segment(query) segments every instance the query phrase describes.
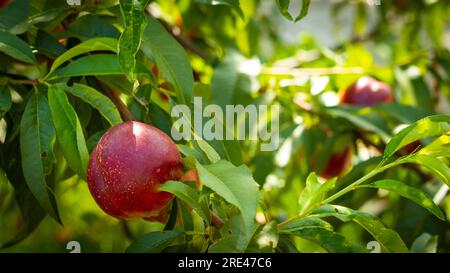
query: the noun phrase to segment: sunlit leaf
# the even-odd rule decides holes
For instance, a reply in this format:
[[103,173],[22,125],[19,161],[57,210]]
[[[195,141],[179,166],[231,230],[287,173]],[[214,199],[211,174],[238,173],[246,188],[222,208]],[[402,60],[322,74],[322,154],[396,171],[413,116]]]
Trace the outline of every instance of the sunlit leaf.
[[384,189],[389,191],[394,192],[412,201],[425,208],[441,220],[445,220],[445,217],[439,207],[434,203],[432,199],[428,197],[425,193],[415,188],[409,186],[399,181],[390,179],[383,180],[379,180],[375,182],[369,184],[358,186],[361,187],[366,187]]
[[133,75],[136,62],[135,56],[140,47],[142,35],[146,25],[145,15],[144,10],[150,0],[121,0],[120,4],[123,20],[125,24],[125,28],[119,39],[118,50],[118,56],[120,65],[123,71],[128,75],[129,79],[133,79]]
[[416,154],[413,156],[408,158],[408,162],[419,164],[426,167],[438,177],[445,183],[450,186],[450,167],[443,161],[433,156],[421,154]]
[[299,229],[292,232],[291,234],[311,241],[317,244],[323,248],[328,252],[333,253],[359,253],[365,251],[361,247],[353,245],[343,236],[337,233],[326,228],[320,227],[304,227],[306,228]]
[[386,159],[393,155],[397,151],[408,144],[415,141],[428,137],[432,137],[447,133],[450,129],[450,117],[443,115],[436,115],[434,116],[426,117],[405,128],[392,138],[387,145],[385,149],[383,157]]
[[[82,57],[72,62],[66,66],[57,70],[50,75],[48,79],[53,79],[78,76],[103,75],[117,75],[124,74],[120,67],[119,62],[116,55],[110,54],[96,54]],[[147,73],[146,69],[142,64],[138,63],[136,67],[135,73]]]
[[300,209],[299,214],[302,215],[307,211],[315,208],[320,206],[321,204],[320,202],[324,199],[327,192],[335,186],[336,178],[332,178],[324,183],[320,183],[315,173],[311,173],[307,178],[306,185],[300,195],[299,200]]
[[171,83],[176,91],[178,102],[189,105],[192,101],[193,87],[193,73],[186,53],[183,48],[178,43],[164,28],[156,19],[147,16],[148,20],[147,25],[145,29],[142,43],[143,51],[148,55],[153,55],[159,70],[165,79]]
[[228,202],[234,205],[242,212],[243,222],[249,235],[253,228],[255,215],[258,202],[258,185],[254,180],[250,172],[246,166],[242,165],[238,167],[233,166],[231,163],[221,160],[214,164],[203,166],[200,164],[196,164],[200,179],[205,186],[211,189],[224,198]]
[[82,128],[80,122],[76,113],[63,90],[58,87],[50,87],[48,93],[48,98],[51,111],[57,134],[57,139],[69,166],[77,173],[80,178],[86,179],[87,162],[89,156]]
[[391,229],[385,227],[385,225],[378,219],[372,215],[347,208],[341,206],[329,205],[325,205],[318,209],[313,212],[311,216],[318,217],[328,217],[330,216],[335,217],[344,222],[353,221],[357,223],[370,233],[381,245],[384,250],[388,252],[410,252],[398,233]]
[[210,215],[209,210],[204,209],[199,202],[200,197],[197,191],[196,191],[191,187],[185,183],[176,181],[166,181],[158,190],[169,192],[173,194],[192,208],[206,221],[209,222],[210,220]]
[[37,61],[30,47],[24,41],[20,39],[16,36],[6,31],[0,29],[0,51],[20,61],[33,64]]
[[299,21],[305,17],[308,13],[309,7],[311,3],[311,0],[302,0],[302,6],[299,14],[295,19],[294,21],[296,22]]
[[110,51],[116,53],[117,51],[117,40],[113,38],[101,37],[97,38],[93,38],[79,44],[73,47],[62,54],[57,58],[56,58],[51,67],[49,74],[50,74],[60,66],[67,61],[75,57],[89,52],[98,51]]

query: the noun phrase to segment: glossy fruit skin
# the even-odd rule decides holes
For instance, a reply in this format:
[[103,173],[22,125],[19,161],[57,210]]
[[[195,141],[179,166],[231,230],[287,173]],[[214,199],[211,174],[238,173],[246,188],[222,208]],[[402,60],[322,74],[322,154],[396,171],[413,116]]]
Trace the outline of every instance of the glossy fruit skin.
[[365,76],[360,78],[354,83],[347,88],[342,94],[340,98],[340,102],[354,105],[367,106],[372,106],[381,103],[392,103],[393,99],[391,87],[387,84],[383,82],[378,81],[370,76]]
[[130,121],[112,127],[104,134],[91,154],[88,166],[87,177],[89,189],[96,202],[106,213],[120,219],[147,218],[158,216],[173,198],[170,193],[158,191],[159,185],[169,180],[179,180],[183,174],[183,168],[181,156],[175,144],[168,136],[158,129],[149,125],[140,122]]

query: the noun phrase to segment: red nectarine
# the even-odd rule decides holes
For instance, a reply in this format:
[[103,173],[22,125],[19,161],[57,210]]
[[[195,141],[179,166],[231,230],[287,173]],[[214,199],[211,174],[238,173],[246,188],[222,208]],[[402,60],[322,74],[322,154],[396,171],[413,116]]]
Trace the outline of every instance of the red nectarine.
[[372,77],[366,76],[360,78],[346,89],[345,89],[340,98],[340,102],[349,104],[365,106],[372,106],[379,103],[391,103],[393,100],[392,91],[389,85],[383,82],[378,81]]

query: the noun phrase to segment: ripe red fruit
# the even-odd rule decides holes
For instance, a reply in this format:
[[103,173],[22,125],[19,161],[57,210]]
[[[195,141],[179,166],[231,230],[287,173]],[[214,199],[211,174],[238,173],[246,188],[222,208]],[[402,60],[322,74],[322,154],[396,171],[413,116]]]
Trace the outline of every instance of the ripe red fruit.
[[393,100],[392,91],[389,85],[383,82],[378,81],[371,77],[366,76],[360,78],[354,83],[347,88],[342,94],[340,98],[340,103],[346,103],[355,105],[368,106],[372,106],[379,103],[391,103]]
[[181,156],[175,144],[168,136],[158,129],[149,125],[139,122],[130,121],[110,128],[102,137],[90,156],[87,175],[89,190],[100,207],[107,213],[117,218],[123,219],[140,218],[149,218],[158,216],[173,198],[172,194],[158,191],[158,186],[169,180],[180,180],[183,174],[183,168]]

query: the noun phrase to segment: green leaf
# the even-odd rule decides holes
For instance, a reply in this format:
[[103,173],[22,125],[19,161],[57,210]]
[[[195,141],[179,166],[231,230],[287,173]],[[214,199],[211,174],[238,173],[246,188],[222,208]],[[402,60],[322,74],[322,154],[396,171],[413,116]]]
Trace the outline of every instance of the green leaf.
[[227,161],[222,160],[210,165],[204,166],[198,163],[196,164],[200,179],[205,186],[211,189],[224,198],[228,202],[234,205],[242,212],[243,222],[248,234],[250,234],[253,228],[257,205],[258,205],[258,193],[259,186],[254,180],[248,168],[244,165],[236,167]]
[[328,180],[323,184],[319,182],[317,176],[313,171],[307,178],[306,185],[300,195],[299,200],[300,209],[299,214],[302,215],[308,210],[321,206],[320,202],[325,198],[326,193],[334,187],[336,182],[336,178],[331,178],[333,179]]
[[116,125],[122,123],[122,119],[115,105],[111,101],[110,99],[95,89],[89,86],[77,83],[72,86],[68,86],[64,84],[56,84],[55,86],[61,88],[65,91],[71,93],[71,94],[80,98],[92,106],[99,111],[104,118],[112,125]]
[[289,12],[289,10],[290,0],[276,0],[276,3],[279,10],[282,15],[286,18],[291,21],[293,21],[293,17],[292,16]]
[[234,9],[242,19],[246,19],[245,18],[244,14],[240,6],[239,0],[197,0],[195,1],[202,4],[217,5],[223,5],[228,6]]
[[147,56],[152,56],[156,62],[158,69],[162,75],[174,88],[177,95],[178,102],[189,106],[192,101],[193,87],[193,74],[188,57],[182,46],[172,37],[156,19],[147,16],[148,22],[145,29],[142,44],[142,49]]
[[80,122],[76,113],[69,101],[66,95],[61,88],[53,86],[49,88],[48,97],[50,107],[57,134],[57,139],[70,168],[76,172],[80,178],[86,180],[87,163],[89,156],[83,131]]
[[435,157],[449,157],[450,155],[450,134],[446,134],[437,138],[432,142],[419,151],[418,154],[425,155],[427,155]]
[[55,59],[47,76],[49,75],[65,62],[75,57],[89,52],[96,51],[109,51],[117,53],[117,39],[104,37],[97,38],[93,38],[79,44],[73,47],[65,52]]
[[386,159],[393,155],[397,151],[403,147],[410,143],[424,138],[437,136],[446,133],[450,131],[450,117],[445,115],[437,115],[424,118],[407,127],[402,130],[390,140],[385,149],[384,153],[383,158]]
[[[123,73],[120,67],[119,62],[116,55],[110,54],[96,54],[82,57],[76,60],[64,67],[57,70],[51,75],[50,74],[49,79],[54,79],[59,78],[79,76],[100,75],[119,75]],[[145,68],[140,62],[136,67],[136,73],[147,73]]]
[[433,156],[420,154],[415,154],[414,156],[407,158],[407,162],[415,163],[426,167],[438,177],[445,183],[450,186],[450,167],[445,163],[437,158]]
[[126,250],[127,253],[159,253],[167,247],[176,239],[182,236],[183,232],[176,230],[168,230],[166,231],[156,231],[148,233],[140,237],[133,242]]
[[71,35],[80,39],[81,40],[86,40],[91,38],[100,37],[108,37],[118,39],[121,33],[117,29],[109,20],[108,16],[104,16],[88,14],[84,14],[86,15],[78,16],[74,22],[69,25],[67,32]]
[[394,192],[412,201],[425,208],[433,214],[440,219],[445,221],[445,217],[442,212],[436,204],[426,194],[419,190],[415,188],[408,186],[401,182],[396,180],[388,179],[380,180],[373,183],[359,186],[361,188],[377,188],[384,189],[389,191]]
[[0,51],[20,61],[33,64],[36,63],[36,59],[32,51],[27,44],[16,36],[6,31],[0,29]]
[[136,63],[135,56],[139,49],[141,44],[141,39],[147,22],[145,19],[145,15],[144,10],[150,0],[120,0],[120,6],[123,20],[125,24],[125,28],[119,39],[118,50],[118,54],[119,62],[123,72],[127,74],[130,80],[134,78],[133,74]]
[[420,119],[424,118],[430,114],[430,113],[414,107],[406,105],[395,103],[384,103],[373,106],[375,110],[376,109],[387,113],[394,118],[401,122],[406,124],[410,124],[415,122]]
[[309,7],[311,3],[311,0],[302,0],[302,6],[299,14],[295,19],[294,21],[297,22],[304,18],[308,13]]
[[362,108],[358,106],[341,105],[339,106],[326,108],[325,110],[328,114],[336,116],[343,118],[347,120],[359,128],[376,133],[386,142],[390,140],[390,136],[384,120],[370,111],[368,108]]
[[190,186],[183,182],[175,181],[168,181],[159,187],[159,191],[164,191],[169,192],[173,194],[178,198],[184,202],[196,211],[199,216],[203,218],[206,222],[210,223],[210,215],[209,210],[206,210],[200,205],[199,200],[200,197],[197,191],[196,191]]
[[317,244],[323,248],[328,252],[333,253],[359,253],[364,251],[361,247],[355,246],[348,242],[345,237],[335,232],[325,228],[321,227],[304,227],[306,228],[299,229],[292,232],[291,234],[305,239],[313,242]]
[[211,163],[215,163],[219,161],[221,159],[220,156],[210,144],[204,140],[198,137],[195,140],[196,143],[199,147],[206,155],[208,159]]
[[30,190],[39,203],[57,222],[61,223],[54,196],[47,184],[45,177],[50,174],[54,158],[53,151],[53,147],[56,138],[55,131],[51,116],[51,112],[46,99],[41,93],[35,93],[30,98],[23,114],[20,126],[20,144],[22,159],[22,166],[25,179]]
[[211,245],[208,250],[209,253],[240,253],[244,252],[248,245],[250,239],[254,233],[254,229],[249,233],[246,229],[244,221],[242,215],[233,215],[224,225],[220,230],[221,238],[212,244]]
[[12,105],[11,91],[8,85],[2,85],[0,82],[0,118],[7,112],[8,112]]
[[332,205],[325,205],[318,209],[313,212],[311,216],[314,217],[328,217],[332,216],[344,222],[353,221],[358,224],[370,233],[381,245],[385,251],[392,252],[408,252],[408,249],[398,233],[391,229],[385,227],[383,223],[378,219],[372,215],[340,206]]

